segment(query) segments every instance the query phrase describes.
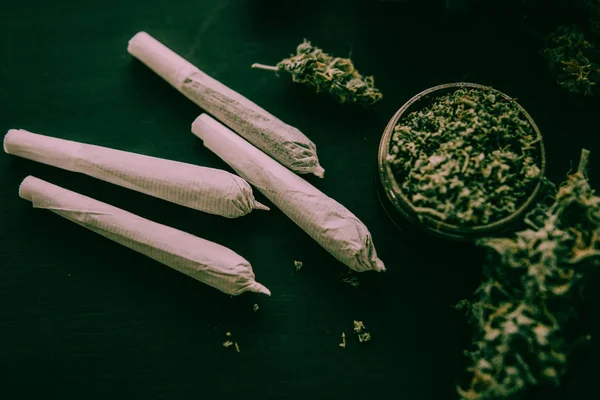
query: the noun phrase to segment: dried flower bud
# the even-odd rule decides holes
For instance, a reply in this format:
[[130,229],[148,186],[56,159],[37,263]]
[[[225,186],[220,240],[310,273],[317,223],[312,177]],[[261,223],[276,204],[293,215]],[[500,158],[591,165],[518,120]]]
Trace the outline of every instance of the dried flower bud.
[[468,369],[472,376],[469,388],[457,390],[463,400],[472,399],[514,398],[528,388],[543,383],[558,384],[566,369],[568,346],[564,331],[575,315],[574,301],[592,268],[600,266],[600,197],[595,196],[585,176],[585,167],[590,153],[584,149],[577,173],[570,176],[555,194],[553,204],[541,204],[526,217],[525,221],[531,228],[516,233],[512,238],[495,238],[483,239],[479,243],[489,249],[489,258],[484,270],[487,278],[476,291],[468,309],[471,321],[475,329],[473,341],[475,351],[466,353],[473,363]]
[[592,95],[598,82],[600,81],[600,65],[590,59],[595,47],[586,40],[583,34],[574,26],[559,26],[557,30],[548,36],[546,42],[546,48],[542,50],[542,54],[545,58],[552,74],[555,75],[558,83],[567,93],[587,96]]
[[311,45],[309,41],[305,40],[297,48],[296,54],[282,60],[275,66],[268,66],[261,64],[255,64],[251,67],[276,71],[284,71],[290,74],[294,82],[305,84],[314,88],[316,92],[325,92],[335,97],[341,103],[357,103],[363,105],[371,105],[380,100],[383,96],[379,90],[374,87],[374,78],[370,76],[364,77],[356,71],[352,61],[346,58],[334,57]]

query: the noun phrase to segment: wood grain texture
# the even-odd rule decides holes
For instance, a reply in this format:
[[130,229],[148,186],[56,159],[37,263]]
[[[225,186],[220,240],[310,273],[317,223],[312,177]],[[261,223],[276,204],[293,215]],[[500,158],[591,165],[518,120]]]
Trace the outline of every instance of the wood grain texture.
[[[594,112],[569,108],[547,83],[534,54],[519,39],[517,31],[500,30],[501,22],[472,20],[456,23],[424,12],[436,7],[417,7],[373,0],[288,2],[261,0],[114,1],[13,1],[0,7],[0,132],[17,127],[46,135],[217,168],[229,169],[190,133],[190,124],[202,111],[126,53],[127,40],[141,29],[147,31],[206,72],[291,125],[299,128],[316,143],[326,179],[307,178],[311,183],[346,206],[370,228],[378,254],[388,268],[386,274],[360,274],[361,287],[354,289],[341,281],[345,268],[276,209],[231,220],[205,214],[80,175],[0,154],[0,397],[8,399],[60,398],[65,399],[312,398],[453,399],[466,362],[461,353],[470,340],[465,318],[450,306],[469,295],[480,279],[480,261],[473,249],[408,237],[396,230],[379,205],[376,193],[376,156],[379,139],[389,118],[407,99],[429,86],[464,79],[487,84],[518,98],[538,124],[547,141],[550,179],[560,181],[584,145],[592,150],[591,179],[600,188],[600,149]],[[274,294],[269,299],[248,295],[233,299],[46,211],[34,209],[17,195],[18,184],[28,174],[229,247],[251,262],[257,276]],[[360,72],[374,76],[385,97],[373,111],[337,105],[271,73],[249,68],[253,62],[273,63],[293,52],[304,37],[335,55],[351,54]],[[596,343],[577,356],[562,389],[547,394],[546,399],[586,399],[594,387],[600,348]],[[594,294],[582,318],[592,333],[600,333],[599,320],[589,317],[600,310],[600,296]],[[351,333],[353,319],[363,320],[374,339],[360,346]],[[227,351],[221,346],[229,330],[240,344],[241,353]],[[341,333],[348,335],[348,348],[338,348]],[[295,273],[293,260],[305,263],[300,273]]]

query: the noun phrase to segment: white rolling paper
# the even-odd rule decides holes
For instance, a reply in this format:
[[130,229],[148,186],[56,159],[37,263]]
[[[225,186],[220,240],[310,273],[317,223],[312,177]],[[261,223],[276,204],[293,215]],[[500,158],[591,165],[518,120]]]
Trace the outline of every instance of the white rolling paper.
[[370,270],[381,271],[385,270],[384,264],[377,256],[370,233],[364,224],[346,208],[321,192],[309,183],[284,167],[208,115],[203,114],[192,123],[192,132],[204,141],[204,145],[216,154],[228,164],[241,176],[257,188],[291,219],[337,259],[352,269],[360,272]]
[[255,280],[255,276],[249,262],[228,248],[167,226],[156,223],[115,207],[49,183],[29,175],[22,183],[19,190],[20,197],[33,203],[34,208],[47,209],[73,222],[164,264],[176,270],[230,295],[237,295],[247,291],[270,295],[270,291]]
[[11,129],[6,135],[4,141],[4,149],[7,153],[71,171],[81,173],[143,193],[197,210],[230,218],[235,218],[248,214],[254,209],[269,209],[255,200],[251,188],[246,181],[226,171],[204,167],[87,144],[40,135],[23,130]]
[[191,100],[242,136],[287,167],[300,174],[311,173],[323,178],[324,170],[319,163],[314,143],[299,130],[283,122],[243,96],[203,72],[145,32],[139,32],[129,41],[128,52],[137,58]]

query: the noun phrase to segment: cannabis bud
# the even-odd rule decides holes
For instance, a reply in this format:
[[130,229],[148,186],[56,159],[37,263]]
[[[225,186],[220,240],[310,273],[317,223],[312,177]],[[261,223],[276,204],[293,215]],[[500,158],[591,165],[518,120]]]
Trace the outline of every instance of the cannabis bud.
[[291,75],[294,82],[301,83],[312,87],[318,92],[324,92],[333,96],[341,103],[355,103],[368,106],[373,104],[380,100],[383,96],[379,90],[374,87],[374,78],[370,76],[364,77],[358,73],[350,59],[335,57],[325,53],[319,48],[312,46],[309,41],[305,40],[297,48],[296,54],[282,60],[275,67],[256,63],[251,67],[279,72],[283,70]]
[[556,77],[557,83],[569,93],[587,96],[592,95],[596,85],[600,79],[600,65],[590,58],[594,48],[592,44],[586,40],[583,34],[576,27],[560,26],[556,31],[548,36],[546,46],[542,53],[546,60],[551,73]]
[[515,398],[527,388],[541,384],[558,384],[566,369],[567,354],[570,344],[564,331],[575,315],[574,303],[586,278],[593,268],[600,266],[600,197],[595,196],[585,176],[589,152],[583,149],[578,171],[569,177],[555,195],[553,204],[546,206],[540,205],[524,219],[529,228],[517,233],[511,238],[492,238],[480,240],[479,244],[489,249],[489,258],[483,270],[487,280],[476,290],[473,300],[468,307],[471,321],[475,328],[473,343],[476,350],[467,353],[473,363],[468,369],[472,377],[469,387],[457,389],[463,400],[490,399],[510,397]]
[[446,223],[467,226],[487,225],[515,213],[531,195],[542,175],[539,163],[540,139],[517,103],[492,90],[460,88],[447,95],[436,97],[428,105],[401,118],[394,129],[387,160],[402,192],[419,214],[427,214]]

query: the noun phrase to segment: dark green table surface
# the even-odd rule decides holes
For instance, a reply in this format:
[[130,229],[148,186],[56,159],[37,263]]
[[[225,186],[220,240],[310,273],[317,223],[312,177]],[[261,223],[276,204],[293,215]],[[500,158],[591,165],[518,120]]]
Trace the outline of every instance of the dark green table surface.
[[[320,159],[327,172],[325,180],[308,178],[314,185],[349,208],[368,226],[388,272],[360,274],[360,287],[354,289],[341,281],[345,268],[276,209],[233,220],[203,214],[74,173],[0,154],[0,398],[9,400],[46,398],[69,399],[299,398],[456,399],[455,386],[465,380],[463,350],[469,343],[469,325],[451,305],[470,295],[480,280],[479,257],[470,249],[428,240],[414,240],[396,230],[381,208],[375,191],[377,143],[389,118],[406,100],[429,86],[466,79],[491,86],[519,99],[537,122],[547,141],[548,177],[560,182],[585,145],[592,151],[591,179],[600,188],[600,148],[598,144],[598,102],[583,109],[570,106],[551,86],[534,52],[518,38],[518,31],[495,20],[453,19],[438,12],[437,1],[416,5],[377,1],[123,1],[28,1],[3,2],[0,12],[0,131],[16,127],[44,134],[211,167],[228,168],[190,133],[190,123],[202,111],[125,52],[129,37],[144,29],[208,73],[307,134],[318,146]],[[249,294],[234,299],[44,210],[36,210],[17,195],[18,184],[29,174],[154,220],[230,247],[252,262],[258,280],[272,289],[272,298]],[[372,111],[343,107],[268,72],[250,69],[252,62],[272,63],[289,54],[304,37],[336,55],[351,55],[361,72],[374,75],[386,98]],[[545,398],[570,399],[594,398],[600,347],[593,344],[575,358],[562,388],[549,392]],[[600,312],[597,282],[590,291],[589,311],[582,317],[591,333],[600,333],[599,321],[588,314]],[[374,338],[362,346],[351,335],[353,319],[363,320]],[[226,351],[222,345],[228,330],[240,344],[241,353]],[[349,337],[347,349],[338,347],[342,331]],[[300,274],[294,271],[293,260],[305,262]]]

